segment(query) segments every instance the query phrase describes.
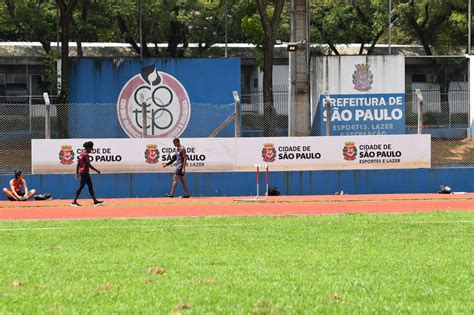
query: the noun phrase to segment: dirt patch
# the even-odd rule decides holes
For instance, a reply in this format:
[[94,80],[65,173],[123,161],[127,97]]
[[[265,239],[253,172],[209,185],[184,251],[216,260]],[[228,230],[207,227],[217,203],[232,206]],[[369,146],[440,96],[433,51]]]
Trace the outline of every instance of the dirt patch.
[[150,278],[146,278],[142,281],[146,284],[151,283],[155,281],[155,280]]
[[437,167],[462,165],[463,166],[470,166],[474,165],[474,140],[469,139],[457,140],[433,139],[432,142],[432,165]]
[[22,281],[18,280],[14,280],[11,284],[11,286],[15,288],[18,287],[24,286],[26,284]]
[[159,267],[152,267],[148,268],[148,273],[155,275],[162,275],[166,272],[165,268]]
[[342,297],[336,293],[332,293],[334,294],[330,295],[330,299],[333,301],[340,302],[342,301]]
[[110,283],[106,283],[102,285],[98,288],[102,291],[110,291],[114,288],[113,287]]
[[174,307],[171,313],[172,315],[176,315],[181,314],[181,311],[185,311],[190,310],[192,309],[192,305],[190,303],[186,302],[180,302]]
[[216,279],[211,278],[207,279],[198,279],[196,282],[197,285],[218,285],[219,283],[220,282]]
[[265,300],[259,300],[253,307],[251,313],[255,315],[271,315],[278,314],[278,312],[276,308],[269,302]]

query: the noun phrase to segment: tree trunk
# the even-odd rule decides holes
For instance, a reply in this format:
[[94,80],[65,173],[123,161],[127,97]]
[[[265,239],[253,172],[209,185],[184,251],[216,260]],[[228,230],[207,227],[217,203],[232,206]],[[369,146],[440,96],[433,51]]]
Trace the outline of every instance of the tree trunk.
[[367,55],[373,55],[374,49],[378,41],[385,31],[387,29],[384,27],[376,34],[372,41],[372,43],[368,50],[367,51]]
[[264,51],[263,82],[264,121],[264,136],[277,136],[277,117],[273,101],[273,65],[275,37],[283,8],[285,0],[276,0],[274,3],[275,7],[270,21],[267,11],[268,7],[268,2],[265,0],[257,0],[257,8],[260,16],[260,20],[264,33],[264,41],[263,45]]
[[450,118],[450,114],[449,93],[449,89],[450,83],[449,81],[444,83],[440,83],[440,95],[441,107],[442,119],[441,123],[446,127],[451,127],[449,126]]
[[143,53],[143,57],[146,58],[152,57],[151,53],[146,44],[146,41],[145,36],[142,36],[142,43],[139,43],[142,45],[143,49],[140,48],[140,47],[135,40],[133,36],[131,36],[127,23],[124,18],[120,15],[117,15],[117,20],[120,31],[124,37],[126,42],[127,42],[131,45],[133,50],[140,56],[142,52]]
[[69,90],[68,74],[69,56],[69,28],[71,23],[73,10],[77,3],[77,0],[70,0],[67,6],[63,0],[56,0],[58,6],[60,11],[61,48],[61,89],[58,98],[58,106],[57,110],[58,114],[58,138],[68,138],[68,112]]
[[441,64],[441,66],[434,58],[434,68],[437,73],[436,80],[440,87],[440,104],[442,116],[441,120],[439,123],[446,127],[449,127],[450,115],[449,92],[450,82],[451,81],[448,76],[447,70],[445,65]]
[[323,38],[323,39],[330,48],[333,53],[338,56],[340,55],[340,54],[337,49],[333,42],[331,41],[329,35],[328,37],[326,33],[324,30],[321,22],[316,22],[316,27]]
[[68,82],[69,48],[69,28],[67,24],[68,22],[67,18],[61,13],[60,25],[61,29],[61,86],[60,93],[58,97],[58,104],[57,106],[58,118],[57,122],[58,126],[58,138],[62,139],[64,138],[68,138],[68,112],[69,90]]
[[432,67],[436,74],[435,78],[435,82],[439,84],[440,88],[440,100],[441,104],[440,105],[442,114],[441,119],[438,123],[444,126],[448,126],[449,124],[450,113],[449,94],[450,80],[447,72],[446,65],[441,64],[435,59],[437,58],[432,58]]
[[273,65],[274,51],[273,53],[274,43],[273,36],[269,36],[265,38],[264,50],[265,50],[264,58],[263,75],[263,91],[264,113],[264,136],[277,136],[277,117],[276,112],[274,107],[273,90]]
[[176,58],[178,54],[178,46],[180,42],[181,38],[180,30],[180,26],[179,22],[173,20],[170,24],[170,33],[167,40],[168,42],[167,52],[168,56],[172,58]]

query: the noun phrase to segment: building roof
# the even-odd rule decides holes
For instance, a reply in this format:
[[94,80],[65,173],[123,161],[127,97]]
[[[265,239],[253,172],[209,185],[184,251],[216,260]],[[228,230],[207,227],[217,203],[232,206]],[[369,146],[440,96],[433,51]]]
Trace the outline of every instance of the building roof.
[[[23,62],[28,63],[42,63],[45,52],[42,46],[39,42],[0,42],[0,63],[22,64]],[[83,57],[102,58],[135,58],[139,57],[130,44],[124,43],[94,43],[82,42]],[[257,56],[255,45],[242,43],[229,43],[227,46],[227,55],[230,57],[236,57],[241,58],[243,64],[255,64]],[[197,56],[217,58],[218,57],[224,57],[225,45],[219,43],[207,48],[201,56],[199,53],[199,45],[189,43],[185,57]],[[391,45],[391,54],[411,57],[426,56],[422,46],[420,45]],[[351,44],[345,45],[341,44],[336,46],[341,55],[359,55],[360,44]],[[276,63],[280,60],[288,60],[287,44],[275,45],[275,57]],[[330,54],[329,46],[322,44],[311,44],[312,51],[318,55]],[[388,55],[389,46],[385,44],[378,44],[374,49],[374,55]],[[150,51],[163,53],[167,49],[167,44],[149,45]],[[74,42],[70,42],[70,57],[77,57],[77,44]],[[51,51],[57,51],[57,42],[51,42]],[[366,53],[369,46],[365,46],[364,53]]]

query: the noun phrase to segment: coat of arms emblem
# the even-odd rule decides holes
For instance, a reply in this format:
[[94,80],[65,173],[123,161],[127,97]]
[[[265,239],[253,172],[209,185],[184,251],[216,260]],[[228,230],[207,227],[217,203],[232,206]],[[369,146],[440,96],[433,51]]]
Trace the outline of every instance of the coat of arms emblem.
[[146,163],[154,164],[158,162],[159,158],[159,154],[157,145],[155,144],[149,144],[144,152],[145,158]]
[[264,162],[271,162],[275,161],[276,155],[276,149],[275,149],[273,144],[269,143],[265,143],[263,148],[262,151],[262,157]]
[[373,75],[371,71],[370,70],[370,65],[368,64],[356,64],[355,67],[356,69],[352,77],[353,79],[354,88],[359,91],[364,92],[365,92],[369,91],[372,87],[373,79]]
[[356,159],[357,153],[357,149],[354,142],[345,142],[345,146],[343,150],[343,155],[345,160],[351,161]]
[[59,157],[60,163],[64,165],[68,165],[73,163],[75,154],[71,145],[63,145],[62,144],[61,149],[59,152]]

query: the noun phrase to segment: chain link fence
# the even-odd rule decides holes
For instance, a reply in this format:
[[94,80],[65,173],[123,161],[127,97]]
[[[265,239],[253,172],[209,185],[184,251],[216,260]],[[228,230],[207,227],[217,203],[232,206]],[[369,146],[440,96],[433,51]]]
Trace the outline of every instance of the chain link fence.
[[[470,124],[470,111],[469,88],[468,82],[452,82],[448,92],[442,94],[438,84],[413,84],[407,89],[405,97],[405,134],[414,134],[418,133],[418,101],[415,89],[419,89],[423,97],[423,118],[422,133],[432,135],[432,167],[438,168],[445,167],[474,167],[474,142],[473,135],[469,132]],[[262,91],[255,91],[251,94],[242,95],[242,100],[250,103],[242,103],[242,137],[264,137],[266,120],[264,114],[265,103],[262,102]],[[277,126],[275,136],[288,137],[288,90],[279,86],[274,90],[274,109],[276,125]],[[314,119],[313,127],[319,123],[318,128],[324,128],[323,122],[318,122]],[[380,134],[386,134],[382,130]]]
[[449,92],[445,93],[440,92],[439,86],[431,84],[427,90],[427,84],[419,85],[412,85],[413,89],[408,91],[406,95],[406,127],[407,133],[417,133],[418,106],[415,88],[419,88],[423,98],[422,121],[422,130],[423,134],[431,134],[432,142],[432,163],[433,167],[470,167],[474,166],[474,141],[472,133],[469,132],[470,126],[470,111],[469,90],[467,81],[451,85]]
[[[49,130],[50,138],[57,139],[127,138],[132,135],[143,137],[143,112],[141,107],[129,108],[130,126],[119,119],[116,103],[100,103],[88,104],[82,103],[80,104],[54,104],[49,106]],[[26,174],[31,173],[31,139],[45,139],[47,133],[46,126],[47,108],[45,104],[26,104],[18,102],[0,104],[0,174],[12,174],[16,169],[20,169]],[[215,133],[220,137],[234,137],[235,129],[232,124],[222,125],[235,111],[235,104],[217,104],[195,103],[190,105],[191,111],[189,120],[186,125],[180,126],[185,130],[179,137],[208,137]],[[145,120],[148,137],[174,137],[172,130],[182,123],[177,119],[172,110],[154,109],[148,106],[146,110]]]
[[[420,89],[424,99],[423,116],[423,133],[432,135],[432,167],[474,167],[474,141],[470,133],[469,92],[467,84],[455,86],[445,96],[435,87]],[[0,174],[12,174],[15,169],[21,169],[26,173],[31,173],[31,139],[45,139],[46,107],[41,96],[23,96],[8,103],[0,103]],[[83,104],[51,105],[50,114],[51,138],[119,138],[128,137],[117,116],[117,104],[112,103],[104,104]],[[268,124],[272,125],[272,136],[288,137],[288,93],[283,86],[274,90],[274,104],[264,104],[261,91],[241,96],[242,103],[240,108],[241,120],[240,137],[261,137],[268,134]],[[234,104],[191,104],[191,118],[184,132],[180,137],[209,137],[218,130],[217,136],[233,137],[235,133],[232,120],[228,126],[222,125],[235,111]],[[405,133],[417,134],[418,107],[415,89],[406,91]],[[169,118],[166,113],[147,111],[147,136],[156,136],[164,126],[169,124]],[[134,114],[135,124],[141,128],[143,116],[140,108],[136,108]]]

